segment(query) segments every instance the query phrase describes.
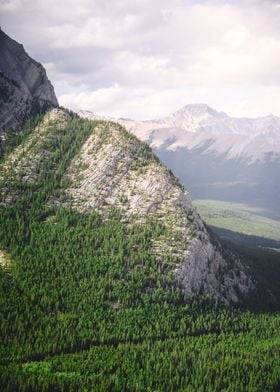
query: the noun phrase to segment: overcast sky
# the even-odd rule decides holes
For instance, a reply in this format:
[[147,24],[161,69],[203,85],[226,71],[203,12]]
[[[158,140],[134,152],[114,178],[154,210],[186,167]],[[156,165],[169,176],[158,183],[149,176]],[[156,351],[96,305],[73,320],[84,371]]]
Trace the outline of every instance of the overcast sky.
[[222,110],[231,115],[253,117],[272,113],[280,115],[280,0],[109,0],[0,0],[0,24],[5,32],[23,45],[29,54],[44,65],[53,84],[60,103],[67,107],[91,110],[97,113],[142,119],[167,115],[189,103],[206,103],[218,110]]

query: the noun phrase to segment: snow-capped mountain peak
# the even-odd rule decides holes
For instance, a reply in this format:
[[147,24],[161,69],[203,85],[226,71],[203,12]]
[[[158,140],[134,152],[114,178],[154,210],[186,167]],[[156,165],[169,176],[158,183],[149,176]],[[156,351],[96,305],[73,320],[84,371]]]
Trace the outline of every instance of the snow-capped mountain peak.
[[[108,117],[109,120],[113,120],[119,122],[140,139],[148,142],[154,149],[163,148],[173,151],[182,148],[190,150],[208,145],[204,153],[212,153],[224,155],[228,158],[240,158],[252,161],[261,160],[270,153],[274,156],[280,155],[280,118],[274,115],[270,115],[254,119],[246,118],[236,118],[228,116],[226,113],[217,111],[205,104],[191,104],[183,107],[169,116],[159,119],[144,121],[136,121],[124,119],[113,119]],[[99,116],[87,111],[80,111],[77,113],[83,117],[89,118],[104,119],[104,116]]]

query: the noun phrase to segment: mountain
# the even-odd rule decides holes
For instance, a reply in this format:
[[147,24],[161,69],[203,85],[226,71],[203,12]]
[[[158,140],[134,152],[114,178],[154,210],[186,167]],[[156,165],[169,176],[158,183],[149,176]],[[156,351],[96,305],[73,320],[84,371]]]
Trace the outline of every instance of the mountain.
[[235,253],[223,247],[209,234],[191,202],[190,196],[169,170],[161,164],[148,146],[118,124],[106,121],[88,121],[61,109],[54,109],[27,124],[30,128],[0,162],[0,277],[1,319],[0,386],[4,391],[71,390],[125,391],[154,390],[221,390],[227,385],[229,390],[244,390],[244,374],[249,377],[249,390],[277,390],[279,371],[276,360],[279,356],[279,315],[255,314],[225,304],[241,304],[250,299],[256,309],[263,309],[267,296],[267,286],[253,278],[254,269],[248,270]]
[[54,92],[53,87],[47,77],[46,72],[43,66],[31,58],[25,51],[23,46],[12,39],[0,29],[0,138],[7,130],[16,130],[20,128],[28,117],[35,114],[40,111],[45,110],[49,108],[58,106],[58,102]]
[[[156,158],[146,144],[141,142],[117,124],[100,122],[95,128],[71,162],[62,179],[70,183],[63,193],[64,205],[70,204],[80,212],[100,211],[105,217],[108,209],[117,208],[125,222],[146,225],[151,222],[162,227],[163,231],[161,236],[151,234],[153,249],[159,263],[163,263],[166,255],[173,260],[165,265],[173,281],[181,286],[187,299],[196,294],[207,295],[228,304],[239,302],[254,290],[254,284],[247,271],[236,257],[222,248],[217,241],[213,243],[202,221],[192,205],[190,196],[171,173]],[[33,183],[43,162],[47,163],[51,152],[43,146],[46,140],[54,138],[53,132],[71,122],[71,116],[62,110],[52,110],[44,118],[30,137],[12,153],[8,156],[2,167],[2,205],[6,206],[16,201],[18,194],[14,189],[14,182]],[[51,125],[56,123],[56,128],[52,130]]]
[[206,105],[200,104],[196,105],[188,105],[174,113],[172,116],[160,120],[156,120],[131,123],[131,121],[121,120],[136,136],[142,140],[149,141],[153,148],[161,148],[164,144],[168,150],[175,151],[181,148],[194,149],[204,147],[203,154],[212,153],[218,155],[224,155],[226,159],[241,159],[246,160],[248,164],[265,160],[267,154],[270,154],[269,160],[279,159],[280,150],[280,118],[272,115],[256,119],[240,118],[232,118],[222,112],[218,112]]
[[[15,133],[5,135],[6,148],[1,151],[0,170],[0,390],[11,392],[18,391],[200,391],[279,391],[279,314],[259,312],[274,304],[279,309],[277,269],[272,268],[268,260],[261,260],[263,270],[269,270],[268,275],[256,274],[255,257],[248,268],[246,257],[224,246],[209,231],[194,208],[189,194],[170,170],[161,163],[149,146],[117,123],[111,121],[83,119],[67,109],[53,108],[44,113],[41,107],[30,117],[30,105],[22,105],[22,115],[28,119]],[[20,86],[25,84],[24,73],[16,83]],[[268,284],[270,274],[275,285]],[[241,309],[253,307],[257,312]],[[181,115],[180,124],[186,121]],[[10,116],[17,115],[16,109]]]
[[[147,142],[161,159],[189,189],[194,198],[201,199],[210,199],[244,203],[265,209],[267,214],[271,216],[280,216],[279,201],[280,184],[276,181],[280,168],[280,118],[272,115],[255,119],[243,118],[233,118],[222,112],[217,112],[205,104],[186,105],[169,117],[148,121],[136,121],[124,119],[117,120],[140,139]],[[80,116],[96,118],[94,113],[79,111]]]

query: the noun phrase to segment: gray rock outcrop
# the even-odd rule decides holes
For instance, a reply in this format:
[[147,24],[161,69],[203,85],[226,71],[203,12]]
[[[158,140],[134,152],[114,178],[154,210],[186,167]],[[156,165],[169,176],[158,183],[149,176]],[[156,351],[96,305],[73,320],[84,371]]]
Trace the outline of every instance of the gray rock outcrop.
[[4,134],[6,130],[17,130],[30,115],[35,114],[39,111],[58,106],[58,102],[52,85],[48,79],[44,67],[39,63],[32,59],[25,51],[23,46],[12,39],[0,29],[0,136]]

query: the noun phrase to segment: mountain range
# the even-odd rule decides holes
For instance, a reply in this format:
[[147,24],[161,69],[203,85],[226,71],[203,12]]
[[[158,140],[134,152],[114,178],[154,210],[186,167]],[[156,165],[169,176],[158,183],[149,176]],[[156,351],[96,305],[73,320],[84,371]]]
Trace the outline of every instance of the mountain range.
[[[121,118],[116,120],[140,139],[148,143],[160,158],[189,189],[194,198],[201,199],[210,199],[245,203],[264,209],[263,213],[272,216],[280,216],[279,202],[280,184],[276,179],[280,170],[280,118],[272,115],[254,119],[244,118],[233,118],[222,112],[218,112],[204,104],[187,105],[170,116],[159,119],[144,121],[136,121]],[[88,111],[77,111],[83,118],[99,118],[101,117]]]

